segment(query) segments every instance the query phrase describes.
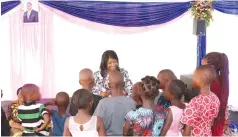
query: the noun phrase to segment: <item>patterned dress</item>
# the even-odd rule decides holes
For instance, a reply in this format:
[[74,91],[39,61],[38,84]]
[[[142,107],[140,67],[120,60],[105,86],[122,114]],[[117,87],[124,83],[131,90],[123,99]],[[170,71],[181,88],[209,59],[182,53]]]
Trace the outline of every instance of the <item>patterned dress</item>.
[[215,94],[211,92],[210,95],[207,96],[199,95],[193,98],[190,102],[186,107],[182,116],[181,121],[184,125],[188,125],[188,126],[192,127],[192,132],[191,136],[212,136],[211,126],[213,121],[218,115],[220,104],[220,102],[218,98]]
[[133,123],[133,136],[159,136],[165,120],[167,116],[167,112],[165,110],[163,106],[157,106],[153,109],[155,110],[142,108],[142,107],[135,111],[129,111],[125,118],[128,121]]
[[163,92],[162,94],[159,98],[157,104],[158,105],[166,107],[164,108],[169,108],[171,105],[170,101],[166,100]]
[[[103,91],[104,92],[110,90],[108,83],[109,85],[109,77],[108,73],[107,75],[104,79],[101,75],[101,71],[98,71],[94,73],[95,83],[93,90],[93,93],[97,95],[101,94],[99,93]],[[124,89],[127,93],[129,97],[131,94],[133,84],[129,77],[128,72],[129,71],[124,70],[126,69],[120,68],[120,72],[123,74],[125,85],[125,89]]]
[[[13,101],[12,104],[8,107],[9,115],[10,113],[9,118],[9,125],[10,125],[14,122],[19,123],[21,122],[18,117],[18,108],[20,105],[19,100],[15,100],[17,101]],[[12,136],[21,136],[23,132],[19,129],[13,128],[12,127],[11,132]]]

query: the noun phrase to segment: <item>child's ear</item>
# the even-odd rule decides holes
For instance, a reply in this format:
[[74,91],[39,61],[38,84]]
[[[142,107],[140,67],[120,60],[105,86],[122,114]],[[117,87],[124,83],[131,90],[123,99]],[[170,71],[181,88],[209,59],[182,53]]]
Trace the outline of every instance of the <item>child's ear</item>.
[[204,78],[200,78],[199,81],[200,84],[204,82]]
[[82,85],[82,80],[79,80],[79,84]]
[[89,104],[89,108],[92,108],[93,104],[93,102],[92,100]]

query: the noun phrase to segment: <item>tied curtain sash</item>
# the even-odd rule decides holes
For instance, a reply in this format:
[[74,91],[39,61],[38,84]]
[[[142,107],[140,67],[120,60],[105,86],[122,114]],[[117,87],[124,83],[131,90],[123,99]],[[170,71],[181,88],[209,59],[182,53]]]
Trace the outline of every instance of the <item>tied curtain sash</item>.
[[231,14],[238,15],[238,1],[215,1],[213,4],[213,8],[219,11],[227,14]]
[[9,1],[1,2],[1,15],[3,15],[14,8],[20,4],[20,1],[19,0],[17,1]]
[[198,68],[201,64],[203,58],[206,54],[206,32],[204,36],[197,36],[197,66]]
[[71,15],[87,20],[99,23],[116,26],[129,27],[140,27],[160,24],[165,23],[174,19],[178,17],[187,11],[191,7],[190,2],[176,2],[178,3],[164,2],[121,2],[99,1],[39,1],[48,6],[64,12]]

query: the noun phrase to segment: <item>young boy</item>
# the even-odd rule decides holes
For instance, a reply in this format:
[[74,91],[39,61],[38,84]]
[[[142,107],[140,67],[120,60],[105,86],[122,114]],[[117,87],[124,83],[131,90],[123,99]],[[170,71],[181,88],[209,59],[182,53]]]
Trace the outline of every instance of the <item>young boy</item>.
[[[90,113],[92,116],[99,102],[102,98],[101,96],[96,95],[92,94],[92,91],[94,84],[94,76],[92,70],[85,68],[86,69],[82,69],[79,74],[79,82],[83,89],[87,89],[92,95],[93,97],[93,104],[92,109]],[[69,113],[73,116],[75,116],[77,114],[78,110],[71,101],[70,106]]]
[[185,125],[184,129],[183,136],[212,136],[211,127],[213,123],[214,117],[215,119],[218,115],[220,104],[220,102],[218,98],[214,93],[210,91],[210,87],[212,83],[216,78],[216,72],[213,66],[205,65],[201,66],[196,69],[193,75],[193,83],[195,87],[200,88],[200,94],[192,99],[186,107],[186,108],[183,113],[181,120],[181,122]]
[[131,110],[132,110],[136,109],[136,105],[135,101],[130,98],[126,97],[123,93],[124,86],[124,82],[123,77],[121,73],[116,71],[112,71],[114,72],[109,73],[109,82],[110,84],[112,97],[108,98],[105,98],[100,101],[94,113],[94,115],[99,116],[103,119],[104,123],[105,131],[106,129],[107,136],[123,136],[123,127],[126,114]]
[[50,122],[50,118],[48,113],[44,105],[36,102],[41,99],[41,95],[39,91],[39,87],[33,84],[27,84],[23,86],[21,91],[23,99],[24,105],[20,105],[18,108],[18,116],[21,121],[22,125],[24,128],[23,135],[21,136],[49,136],[49,128],[47,128]]
[[167,108],[169,107],[171,103],[167,100],[165,98],[163,93],[164,93],[165,88],[170,81],[174,80],[178,79],[177,78],[174,73],[170,70],[169,69],[165,69],[163,70],[162,70],[158,73],[157,78],[160,82],[160,88],[162,91],[160,95],[155,99],[155,104],[165,106],[163,107]]
[[57,111],[55,110],[50,111],[52,117],[53,127],[52,136],[63,136],[64,129],[64,125],[65,121],[69,116],[70,118],[70,114],[66,112],[69,102],[69,95],[65,92],[59,92],[56,96],[55,101],[53,101],[47,104],[48,105],[56,105],[58,109]]

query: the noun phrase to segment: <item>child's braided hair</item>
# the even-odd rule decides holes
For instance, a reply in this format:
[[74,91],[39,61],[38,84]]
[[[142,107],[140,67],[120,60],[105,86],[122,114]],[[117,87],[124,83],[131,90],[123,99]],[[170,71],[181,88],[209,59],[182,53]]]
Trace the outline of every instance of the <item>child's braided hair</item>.
[[149,99],[154,100],[157,95],[158,97],[159,91],[159,86],[160,82],[153,76],[147,76],[143,78],[142,77],[141,81],[143,88],[144,89],[142,95],[144,97],[147,99]]

